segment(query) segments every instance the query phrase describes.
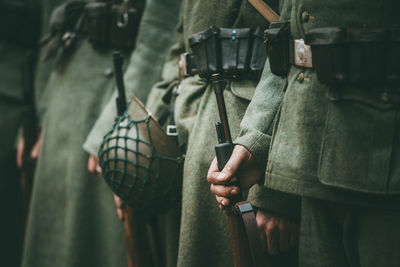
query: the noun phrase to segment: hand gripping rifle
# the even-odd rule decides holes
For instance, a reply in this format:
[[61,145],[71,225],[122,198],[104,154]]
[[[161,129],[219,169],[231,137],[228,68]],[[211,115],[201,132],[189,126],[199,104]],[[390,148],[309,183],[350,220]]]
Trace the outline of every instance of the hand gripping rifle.
[[[263,251],[260,235],[256,221],[253,208],[250,203],[244,200],[241,194],[230,198],[231,205],[227,212],[228,222],[235,267],[262,267],[269,266],[266,261],[266,257]],[[226,108],[223,93],[226,83],[219,73],[211,75],[211,79],[216,97],[220,120],[216,125],[218,139],[218,143],[215,147],[215,150],[218,163],[218,167],[220,171],[222,170],[230,158],[234,148],[231,136]]]
[[[128,267],[133,267],[154,266],[154,259],[148,256],[150,245],[146,235],[147,231],[143,216],[139,216],[131,207],[125,205],[124,210],[124,224],[127,248],[127,259]],[[114,69],[118,93],[118,97],[116,99],[117,113],[118,117],[123,115],[127,107],[127,102],[123,77],[123,72],[122,68],[123,64],[123,58],[120,52],[116,51],[113,54]],[[151,226],[155,240],[160,241],[159,232],[157,227],[157,223],[153,219]],[[163,260],[163,256],[157,257],[158,262],[156,266],[164,266]],[[161,254],[161,248],[157,247],[158,252]]]
[[27,222],[29,207],[34,177],[36,161],[31,158],[31,151],[39,137],[39,127],[35,109],[34,77],[35,57],[32,52],[27,52],[25,55],[25,61],[23,67],[22,65],[21,73],[23,85],[23,103],[26,109],[22,123],[23,131],[23,136],[25,144],[22,159],[20,182],[22,193],[22,226],[24,227],[23,231],[24,233]]

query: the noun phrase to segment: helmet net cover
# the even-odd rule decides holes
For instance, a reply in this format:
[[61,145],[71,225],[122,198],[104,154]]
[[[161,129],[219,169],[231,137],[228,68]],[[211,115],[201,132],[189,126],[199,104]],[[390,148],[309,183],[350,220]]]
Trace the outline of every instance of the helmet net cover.
[[132,100],[129,110],[123,116],[119,117],[112,129],[105,135],[99,151],[99,162],[102,169],[103,176],[113,191],[124,201],[136,210],[148,213],[153,213],[166,211],[170,207],[174,205],[180,198],[180,187],[182,167],[182,153],[178,150],[176,145],[163,131],[155,120],[136,99]]

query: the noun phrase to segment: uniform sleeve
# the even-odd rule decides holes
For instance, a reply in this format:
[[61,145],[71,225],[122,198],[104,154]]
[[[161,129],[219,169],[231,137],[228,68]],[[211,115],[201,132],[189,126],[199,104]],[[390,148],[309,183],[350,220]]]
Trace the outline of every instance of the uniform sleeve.
[[[265,170],[269,150],[271,142],[272,133],[282,101],[286,84],[286,79],[273,75],[270,71],[269,62],[267,61],[261,78],[251,102],[248,107],[241,123],[241,131],[234,143],[242,145],[248,149],[254,157],[260,167]],[[284,215],[295,219],[299,217],[300,209],[300,197],[272,190],[262,185],[256,185],[251,188],[248,196],[248,200],[253,205],[261,209]]]
[[270,145],[272,132],[276,116],[280,107],[282,101],[284,88],[286,84],[286,80],[271,73],[268,60],[267,61],[259,83],[256,88],[254,95],[241,122],[241,129],[239,135],[235,141],[235,143],[242,145],[248,149],[252,154],[261,168],[265,169],[269,147]]
[[[167,57],[167,52],[169,48],[175,40],[175,36],[174,32],[178,21],[177,15],[180,7],[180,0],[167,1],[157,0],[150,0],[147,4],[144,12],[139,31],[136,48],[130,59],[130,62],[124,75],[126,94],[128,99],[134,95],[140,99],[145,104],[152,87],[157,81],[161,80],[161,75],[163,67]],[[97,155],[101,143],[104,135],[111,129],[117,112],[115,103],[117,95],[115,91],[111,98],[103,110],[89,134],[83,146],[84,150],[91,154]]]

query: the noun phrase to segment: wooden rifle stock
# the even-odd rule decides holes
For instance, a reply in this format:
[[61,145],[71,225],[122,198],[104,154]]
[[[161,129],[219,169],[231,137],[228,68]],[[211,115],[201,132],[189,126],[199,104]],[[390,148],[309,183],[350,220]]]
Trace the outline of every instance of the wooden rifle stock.
[[137,214],[133,210],[133,209],[126,205],[124,208],[124,224],[126,240],[127,250],[127,267],[135,267],[152,266],[152,261],[149,250],[146,249],[149,248],[147,234],[147,230],[143,218],[139,218]]
[[[154,266],[154,263],[149,251],[150,245],[148,241],[146,225],[145,220],[143,216],[139,217],[137,213],[129,206],[125,205],[124,210],[124,225],[127,249],[127,259],[128,267],[133,267]],[[116,51],[113,54],[114,69],[118,95],[116,102],[118,116],[122,116],[127,107],[127,103],[123,78],[123,72],[122,68],[123,62],[123,58],[120,52]],[[155,238],[159,238],[158,230],[156,227],[152,227],[152,231]],[[163,257],[157,258],[162,261],[158,263],[158,266],[163,266]]]
[[[231,205],[227,211],[228,222],[234,263],[234,267],[256,267],[267,266],[262,250],[262,245],[257,225],[251,205],[243,199],[242,195],[240,194],[230,198]],[[218,169],[221,171],[229,160],[232,154],[234,147],[231,136],[223,93],[226,82],[222,79],[220,74],[213,74],[212,80],[216,97],[219,114],[221,122],[216,122],[216,127],[218,139],[218,143],[215,147],[216,155],[218,163]],[[236,182],[231,184],[238,186],[240,185]]]
[[[124,210],[124,224],[126,241],[127,249],[127,259],[128,267],[138,267],[143,265],[143,262],[141,258],[142,253],[140,253],[138,245],[134,237],[137,236],[140,231],[138,228],[136,216],[134,212],[129,206],[125,205]],[[122,116],[124,111],[126,110],[127,104],[123,79],[123,72],[122,68],[123,64],[123,57],[119,51],[114,51],[113,56],[114,70],[117,88],[118,94],[116,101],[117,113],[117,117]]]
[[[232,142],[227,115],[225,103],[223,96],[223,92],[225,83],[216,73],[212,78],[218,106],[219,114],[221,122],[216,123],[217,132],[219,144],[215,145],[216,154],[218,162],[218,167],[220,171],[224,168],[230,157],[233,151],[234,146]],[[228,210],[227,213],[229,230],[230,234],[232,250],[234,262],[234,266],[237,267],[253,266],[253,264],[250,252],[250,248],[248,244],[246,232],[241,217],[236,214],[232,210]],[[234,203],[230,203],[233,207],[237,202],[243,201],[242,196],[240,195],[230,200]]]

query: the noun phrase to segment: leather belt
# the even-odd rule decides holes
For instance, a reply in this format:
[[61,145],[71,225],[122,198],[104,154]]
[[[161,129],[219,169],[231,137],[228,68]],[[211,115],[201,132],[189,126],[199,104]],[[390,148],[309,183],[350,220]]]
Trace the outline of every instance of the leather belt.
[[294,65],[301,67],[309,68],[313,68],[312,59],[312,53],[311,46],[305,44],[304,40],[302,39],[296,39],[290,41],[290,52],[289,56],[290,62],[293,66]]

